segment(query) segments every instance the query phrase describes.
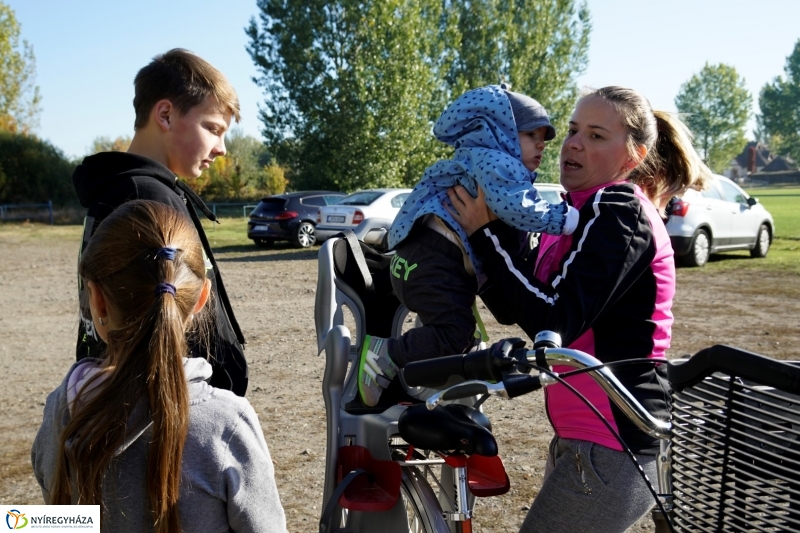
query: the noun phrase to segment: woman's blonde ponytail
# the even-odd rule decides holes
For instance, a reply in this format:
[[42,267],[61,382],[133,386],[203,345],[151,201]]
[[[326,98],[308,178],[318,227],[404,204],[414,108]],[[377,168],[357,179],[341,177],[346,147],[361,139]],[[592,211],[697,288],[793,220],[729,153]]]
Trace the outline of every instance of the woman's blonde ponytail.
[[662,208],[671,197],[682,194],[689,187],[704,189],[711,176],[711,172],[698,155],[692,144],[692,134],[681,120],[675,115],[660,111],[653,111],[649,101],[636,91],[624,87],[610,86],[588,92],[582,97],[595,96],[603,98],[617,110],[628,133],[628,150],[632,157],[637,157],[636,146],[646,146],[648,155],[629,173],[629,179],[640,186],[657,207]]

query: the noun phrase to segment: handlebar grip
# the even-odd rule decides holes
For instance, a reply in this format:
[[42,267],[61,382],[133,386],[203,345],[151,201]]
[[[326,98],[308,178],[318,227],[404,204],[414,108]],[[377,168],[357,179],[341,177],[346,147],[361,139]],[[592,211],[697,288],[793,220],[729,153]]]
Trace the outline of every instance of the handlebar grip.
[[434,387],[443,386],[451,376],[460,376],[464,377],[464,355],[453,355],[452,356],[440,357],[432,359],[407,363],[403,369],[403,377],[406,383],[410,386]]
[[524,360],[524,353],[525,340],[517,338],[508,338],[493,344],[490,348],[469,353],[442,357],[409,363],[403,368],[403,376],[407,385],[412,386],[437,387],[444,386],[451,376],[459,376],[468,380],[499,381],[503,379],[503,370],[513,367],[517,361],[514,355],[517,351],[521,351],[521,356]]
[[471,380],[498,381],[502,380],[502,374],[501,369],[495,362],[495,358],[493,352],[493,347],[487,349],[475,351],[464,355],[463,365],[465,378]]
[[539,375],[533,376],[521,374],[520,375],[510,376],[502,381],[509,399],[517,397],[539,389],[542,387]]

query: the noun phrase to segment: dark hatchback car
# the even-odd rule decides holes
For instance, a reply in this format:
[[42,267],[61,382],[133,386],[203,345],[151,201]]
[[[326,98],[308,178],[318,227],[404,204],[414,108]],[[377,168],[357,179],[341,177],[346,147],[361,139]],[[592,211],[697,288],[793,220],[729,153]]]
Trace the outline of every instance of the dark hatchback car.
[[264,247],[272,246],[277,240],[289,240],[295,247],[302,248],[309,247],[316,243],[315,226],[318,208],[335,203],[346,195],[340,192],[326,191],[304,191],[271,196],[263,198],[251,213],[248,225],[248,238],[252,239],[256,245]]

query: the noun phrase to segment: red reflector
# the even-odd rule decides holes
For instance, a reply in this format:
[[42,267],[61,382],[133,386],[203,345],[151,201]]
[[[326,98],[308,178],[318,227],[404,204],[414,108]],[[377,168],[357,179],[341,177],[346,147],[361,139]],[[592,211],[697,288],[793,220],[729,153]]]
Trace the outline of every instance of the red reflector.
[[678,216],[682,216],[680,217],[686,216],[689,208],[689,203],[682,200],[676,200],[672,205],[670,212],[671,215]]
[[364,215],[362,211],[356,210],[353,216],[352,223],[353,224],[357,224],[361,223],[364,219]]
[[318,210],[316,218],[317,225],[321,223],[321,214],[319,210]]
[[299,215],[298,214],[297,212],[286,211],[279,214],[275,217],[275,220],[287,220],[295,218]]

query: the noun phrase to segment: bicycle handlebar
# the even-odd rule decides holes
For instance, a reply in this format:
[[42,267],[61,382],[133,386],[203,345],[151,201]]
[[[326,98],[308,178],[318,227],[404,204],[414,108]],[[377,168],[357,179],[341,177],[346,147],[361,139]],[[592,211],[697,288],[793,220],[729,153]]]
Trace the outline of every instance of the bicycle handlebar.
[[515,338],[501,340],[490,348],[465,354],[442,357],[410,363],[403,368],[403,377],[409,386],[440,387],[444,385],[451,376],[460,376],[468,380],[495,381],[501,381],[504,377],[503,372],[514,368],[517,364],[525,362],[525,340]]
[[[526,350],[522,339],[504,339],[488,349],[465,354],[410,363],[403,368],[405,382],[412,386],[435,386],[444,384],[451,376],[460,376],[470,380],[435,394],[426,402],[431,410],[440,402],[483,394],[496,395],[507,398],[523,395],[556,382],[557,374],[549,371],[532,376],[520,372],[523,362],[528,369],[531,364],[541,364],[543,358],[548,366],[556,364],[578,369],[597,367],[586,372],[593,378],[609,397],[637,427],[649,435],[659,439],[670,439],[671,423],[654,418],[602,363],[592,356],[581,351],[557,347],[540,347],[533,350]],[[485,382],[496,380],[495,384]]]

